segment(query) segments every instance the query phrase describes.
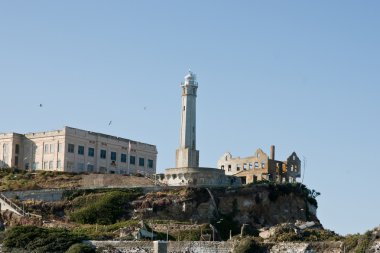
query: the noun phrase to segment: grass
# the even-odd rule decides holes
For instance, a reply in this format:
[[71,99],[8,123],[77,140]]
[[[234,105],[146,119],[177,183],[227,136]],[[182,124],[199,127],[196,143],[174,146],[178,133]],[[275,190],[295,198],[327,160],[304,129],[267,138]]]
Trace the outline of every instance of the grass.
[[[138,221],[134,220],[129,220],[125,221],[117,222],[116,223],[109,225],[102,225],[94,224],[80,225],[72,229],[73,234],[81,235],[85,236],[91,240],[100,240],[113,239],[120,236],[119,235],[119,234],[114,233],[119,229],[129,227],[129,228],[133,228],[138,226]],[[131,240],[135,238],[133,238],[126,238]]]

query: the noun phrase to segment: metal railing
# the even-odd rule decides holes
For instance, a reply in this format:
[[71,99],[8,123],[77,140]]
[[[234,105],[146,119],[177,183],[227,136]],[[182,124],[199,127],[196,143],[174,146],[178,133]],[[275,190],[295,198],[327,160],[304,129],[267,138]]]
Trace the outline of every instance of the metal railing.
[[31,216],[36,217],[42,219],[42,216],[40,215],[35,214],[27,212],[26,212],[12,201],[4,195],[5,194],[0,193],[0,199],[10,206],[10,207],[14,209],[14,213],[15,212],[22,216],[26,216],[30,217]]

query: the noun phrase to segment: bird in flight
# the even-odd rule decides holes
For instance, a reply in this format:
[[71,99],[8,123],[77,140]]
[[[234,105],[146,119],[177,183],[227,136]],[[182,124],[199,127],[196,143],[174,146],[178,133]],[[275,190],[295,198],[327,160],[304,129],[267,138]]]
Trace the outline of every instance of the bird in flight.
[[39,107],[42,107],[44,105],[40,104],[39,103]]
[[110,126],[112,124],[112,120],[111,120],[108,125]]

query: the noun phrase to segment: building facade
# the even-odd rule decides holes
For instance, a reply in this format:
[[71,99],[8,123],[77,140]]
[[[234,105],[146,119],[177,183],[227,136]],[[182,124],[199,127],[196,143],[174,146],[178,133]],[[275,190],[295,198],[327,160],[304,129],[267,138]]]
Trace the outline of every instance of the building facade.
[[112,173],[119,174],[155,174],[156,170],[157,151],[156,146],[131,140],[99,133],[69,127],[65,127],[60,130],[24,134],[12,133],[5,133],[0,134],[0,167],[15,167],[20,169],[33,170],[58,171],[73,172],[77,173],[86,172]]
[[218,160],[217,164],[218,168],[225,171],[226,175],[232,175],[238,177],[240,177],[242,184],[246,184],[258,181],[265,180],[280,182],[296,182],[296,178],[301,177],[301,162],[296,153],[294,152],[284,161],[275,160],[275,146],[271,146],[271,151],[269,156],[259,148],[253,156],[243,158],[237,157],[233,157],[230,153],[226,153]]

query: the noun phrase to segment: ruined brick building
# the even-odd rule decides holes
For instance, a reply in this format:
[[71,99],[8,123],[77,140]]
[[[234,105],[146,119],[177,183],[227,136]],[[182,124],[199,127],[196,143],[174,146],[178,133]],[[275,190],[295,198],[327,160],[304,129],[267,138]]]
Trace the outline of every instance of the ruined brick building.
[[271,145],[270,156],[269,156],[259,148],[253,156],[243,158],[237,157],[233,157],[230,153],[226,153],[218,160],[217,165],[218,169],[224,170],[226,175],[232,175],[240,178],[242,183],[245,184],[262,180],[266,180],[280,182],[296,182],[296,178],[300,177],[301,173],[301,162],[296,153],[294,152],[284,161],[275,160],[275,146]]

